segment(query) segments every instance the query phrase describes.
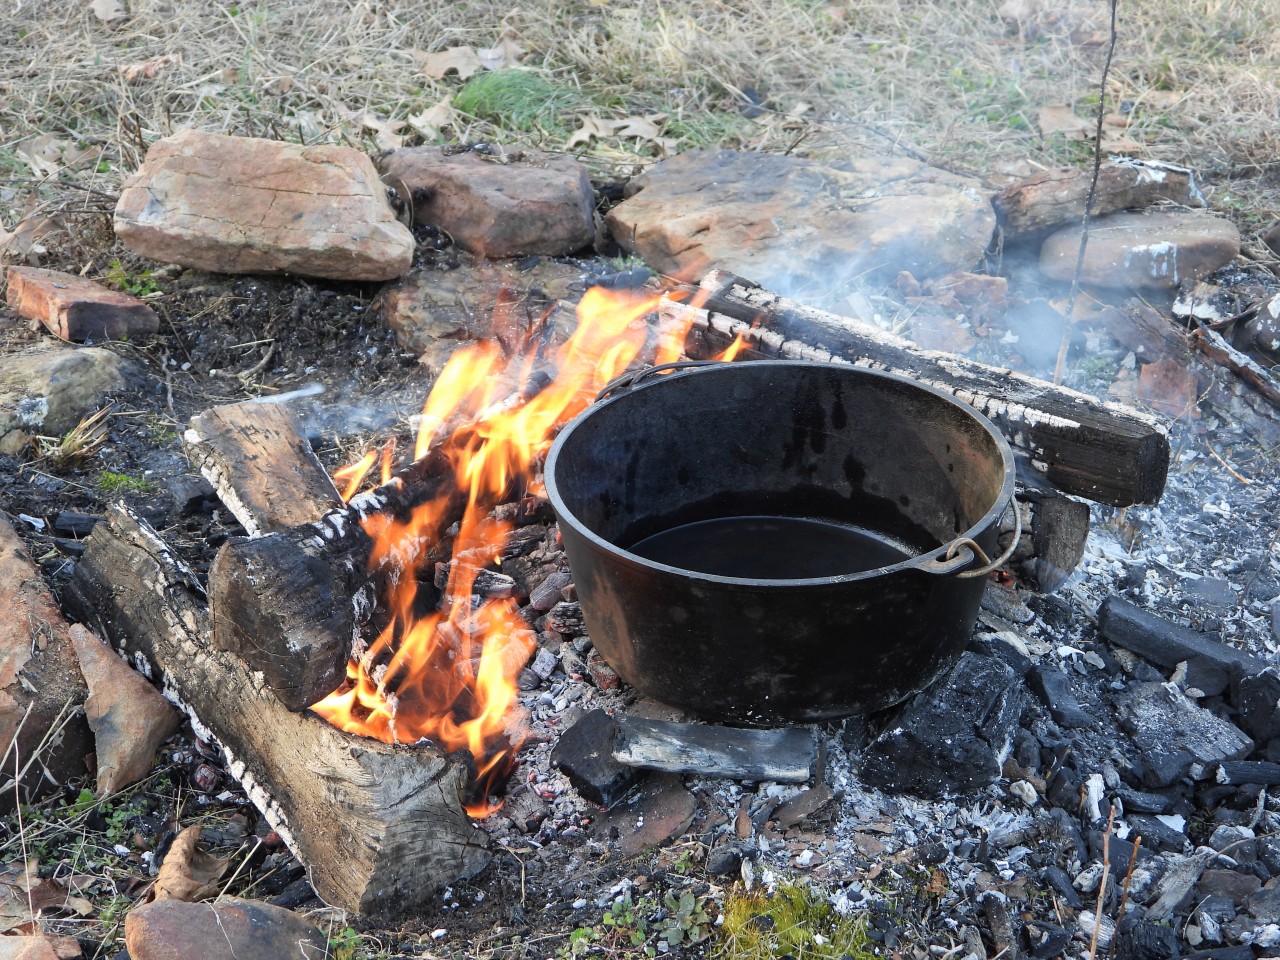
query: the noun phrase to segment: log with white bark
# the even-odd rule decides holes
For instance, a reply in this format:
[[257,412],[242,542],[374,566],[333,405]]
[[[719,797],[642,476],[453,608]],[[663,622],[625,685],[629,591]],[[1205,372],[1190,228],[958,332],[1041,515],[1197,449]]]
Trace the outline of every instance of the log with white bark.
[[196,732],[217,742],[233,775],[306,868],[317,894],[333,906],[390,919],[413,913],[440,887],[477,873],[490,860],[486,837],[468,818],[461,804],[470,771],[467,760],[427,744],[410,747],[387,744],[343,732],[313,714],[291,712],[236,655],[213,647],[202,589],[153,529],[122,507],[113,507],[93,532],[65,595],[69,611],[105,636],[188,715]]
[[1114,506],[1156,502],[1165,488],[1170,452],[1167,430],[1155,417],[1034,378],[941,352],[925,350],[869,324],[790,301],[722,271],[712,271],[697,289],[682,291],[687,298],[698,295],[703,303],[698,309],[685,303],[667,302],[659,310],[665,323],[692,323],[691,357],[713,356],[741,334],[747,336],[747,356],[843,363],[901,374],[951,394],[985,414],[1008,439],[1017,457],[1020,475],[1028,484],[1047,483],[1067,493]]

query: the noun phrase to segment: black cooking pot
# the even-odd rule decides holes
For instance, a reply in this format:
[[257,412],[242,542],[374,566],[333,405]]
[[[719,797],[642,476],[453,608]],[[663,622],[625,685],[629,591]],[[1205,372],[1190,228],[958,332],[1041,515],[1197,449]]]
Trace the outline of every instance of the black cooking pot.
[[1006,441],[982,415],[936,389],[900,377],[841,365],[763,361],[712,365],[656,376],[591,407],[562,430],[549,455],[545,475],[591,639],[621,677],[649,696],[708,719],[755,725],[827,719],[879,710],[920,691],[953,665],[969,639],[997,542],[997,520],[1012,500],[1014,463]]

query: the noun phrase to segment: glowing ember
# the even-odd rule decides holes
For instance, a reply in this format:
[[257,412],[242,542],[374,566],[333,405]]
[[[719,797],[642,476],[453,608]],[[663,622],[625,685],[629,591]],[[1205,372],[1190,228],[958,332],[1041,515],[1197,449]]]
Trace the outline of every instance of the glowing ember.
[[[511,357],[496,342],[479,342],[454,354],[438,378],[424,408],[413,458],[441,457],[448,480],[437,495],[403,517],[374,513],[362,525],[374,543],[369,563],[387,585],[378,605],[387,623],[360,659],[349,663],[347,683],[312,708],[341,729],[391,742],[410,743],[426,738],[446,750],[467,749],[475,760],[474,790],[467,812],[480,817],[496,809],[488,795],[508,776],[523,735],[515,677],[533,652],[536,637],[518,614],[515,599],[474,600],[471,589],[479,572],[499,560],[511,528],[489,516],[495,506],[540,488],[539,469],[558,428],[584,409],[606,383],[640,358],[650,331],[642,319],[656,309],[658,299],[592,288],[578,305],[578,329],[550,358],[539,355],[535,339]],[[436,611],[421,611],[418,576],[455,522],[448,582]],[[687,329],[664,332],[648,349],[660,363],[679,358]],[[378,458],[373,452],[336,474],[350,499]],[[392,453],[389,446],[381,454],[384,483],[391,473]],[[549,382],[538,371],[549,366],[555,374]]]

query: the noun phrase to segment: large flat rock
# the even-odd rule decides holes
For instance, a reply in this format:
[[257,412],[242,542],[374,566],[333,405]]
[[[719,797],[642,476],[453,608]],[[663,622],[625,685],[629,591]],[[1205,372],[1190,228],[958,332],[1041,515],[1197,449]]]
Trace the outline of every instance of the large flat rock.
[[423,146],[392,151],[377,161],[383,176],[410,202],[415,223],[432,225],[446,231],[458,245],[472,253],[489,258],[568,254],[590,245],[595,238],[594,194],[587,169],[573,157],[528,150],[494,156],[472,152],[447,153],[440,148]]
[[990,199],[977,182],[910,159],[854,157],[835,165],[789,156],[724,150],[688,153],[661,162],[628,184],[629,198],[611,210],[605,220],[616,241],[662,273],[702,275],[712,268],[726,269],[776,290],[798,291],[807,286],[830,287],[866,274],[889,278],[904,269],[921,279],[973,268],[990,242],[996,221]]
[[388,280],[409,271],[415,246],[411,231],[397,220],[371,159],[353,148],[325,145],[307,146],[254,138],[232,137],[186,130],[153,144],[141,168],[124,184],[115,212],[115,233],[130,250],[152,259],[220,273],[284,273],[351,281]]
[[[1173,289],[1185,282],[1197,280],[1230,262],[1240,251],[1240,235],[1232,222],[1208,214],[1159,211],[1116,213],[1092,221],[1081,274],[1081,283],[1115,289],[1154,288]],[[1078,225],[1052,232],[1041,247],[1040,268],[1051,279],[1070,281],[1076,266],[1081,229]]]

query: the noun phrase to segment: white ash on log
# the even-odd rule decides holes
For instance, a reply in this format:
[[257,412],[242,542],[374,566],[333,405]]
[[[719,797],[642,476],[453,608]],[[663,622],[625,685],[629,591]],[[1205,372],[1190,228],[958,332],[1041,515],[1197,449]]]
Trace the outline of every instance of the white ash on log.
[[704,301],[699,308],[669,301],[660,308],[663,319],[671,323],[690,322],[704,340],[703,346],[691,342],[690,355],[704,357],[716,354],[741,334],[746,337],[746,356],[844,363],[903,375],[951,394],[982,412],[1003,432],[1013,448],[1023,479],[1032,483],[1036,477],[1067,493],[1114,506],[1157,502],[1165,487],[1170,453],[1167,431],[1156,419],[1139,412],[1034,378],[936,351],[925,350],[861,321],[808,307],[773,294],[730,274],[714,270],[703,279],[699,289],[683,289],[686,298]]
[[294,412],[286,404],[250,401],[213,407],[193,417],[183,439],[185,452],[214,488],[219,497],[251,537],[312,522],[343,503],[330,478],[312,450]]
[[440,887],[477,873],[489,860],[486,835],[472,824],[461,806],[469,768],[466,760],[426,744],[414,747],[394,746],[344,733],[313,714],[292,712],[233,654],[213,648],[201,588],[152,528],[122,507],[113,507],[91,536],[66,593],[71,612],[101,632],[188,714],[197,733],[219,743],[232,774],[305,866],[316,892],[332,906],[391,919],[410,913]]

